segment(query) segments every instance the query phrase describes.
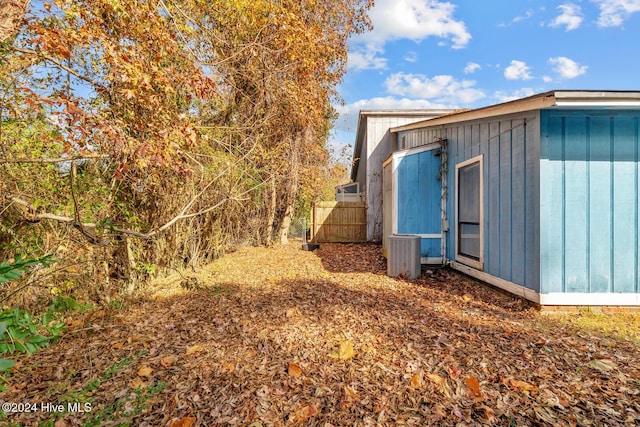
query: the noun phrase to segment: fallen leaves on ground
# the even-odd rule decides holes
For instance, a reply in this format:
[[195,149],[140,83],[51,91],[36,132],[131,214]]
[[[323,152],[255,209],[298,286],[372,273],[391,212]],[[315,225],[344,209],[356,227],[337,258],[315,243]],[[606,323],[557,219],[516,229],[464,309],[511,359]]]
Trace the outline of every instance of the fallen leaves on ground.
[[[176,279],[175,292],[168,283],[156,293],[144,295],[123,309],[91,317],[91,325],[77,325],[84,332],[65,334],[60,342],[18,362],[2,401],[64,403],[82,397],[92,402],[91,413],[62,413],[54,425],[100,424],[95,417],[109,413],[109,419],[133,425],[186,427],[223,425],[227,426],[458,425],[603,425],[636,426],[640,415],[640,343],[622,336],[598,334],[539,314],[526,302],[443,268],[412,282],[387,277],[379,246],[367,244],[324,244],[315,252],[305,252],[296,247],[244,248],[221,259],[196,274],[203,285],[197,290],[185,291]],[[41,412],[8,415],[8,421],[34,426],[55,416]]]
[[419,374],[413,374],[411,378],[410,384],[412,388],[420,388],[422,385],[422,376]]
[[147,378],[151,377],[153,370],[153,369],[148,366],[144,365],[143,365],[139,367],[137,372],[138,376],[143,377],[147,377]]
[[304,372],[302,368],[299,365],[292,363],[288,365],[288,374],[294,378],[299,378]]
[[469,390],[470,394],[473,398],[482,399],[483,397],[480,387],[478,379],[474,377],[470,377],[465,379],[466,383],[466,384]]
[[348,360],[354,357],[355,353],[353,346],[350,341],[346,340],[342,340],[338,348],[329,354],[330,357],[335,358],[342,360]]

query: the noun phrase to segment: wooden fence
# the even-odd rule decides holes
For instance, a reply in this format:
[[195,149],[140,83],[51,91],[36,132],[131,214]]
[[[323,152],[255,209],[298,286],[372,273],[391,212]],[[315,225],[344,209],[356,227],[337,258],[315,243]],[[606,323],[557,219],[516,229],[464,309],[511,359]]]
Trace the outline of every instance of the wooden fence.
[[316,243],[335,242],[366,242],[366,202],[320,202],[313,206],[311,218],[311,241]]

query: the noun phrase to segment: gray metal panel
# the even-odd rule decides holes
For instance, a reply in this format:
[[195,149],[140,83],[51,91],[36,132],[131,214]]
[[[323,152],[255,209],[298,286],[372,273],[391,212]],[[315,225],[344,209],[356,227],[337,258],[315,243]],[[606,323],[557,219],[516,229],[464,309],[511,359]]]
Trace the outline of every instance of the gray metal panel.
[[387,274],[393,277],[404,275],[410,279],[414,279],[420,275],[421,271],[421,260],[420,254],[421,238],[418,236],[388,236]]

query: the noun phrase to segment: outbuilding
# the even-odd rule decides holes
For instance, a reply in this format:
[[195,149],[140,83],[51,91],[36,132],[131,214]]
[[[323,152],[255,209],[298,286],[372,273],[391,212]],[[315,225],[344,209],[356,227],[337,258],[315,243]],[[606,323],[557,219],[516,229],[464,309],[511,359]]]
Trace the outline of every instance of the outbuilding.
[[640,305],[639,154],[640,91],[552,91],[522,99],[391,128],[395,149],[383,165],[383,235],[410,234],[421,236],[421,261],[447,263],[458,270],[545,306],[564,305],[600,305],[619,306]]
[[[351,173],[352,184],[347,188],[352,188],[357,184],[357,193],[363,192],[361,200],[365,202],[367,207],[366,216],[367,220],[366,233],[368,241],[380,241],[382,237],[382,162],[397,148],[390,132],[390,128],[430,119],[449,113],[450,110],[427,109],[425,110],[361,110],[359,114]],[[343,188],[336,188],[336,201],[340,199]]]

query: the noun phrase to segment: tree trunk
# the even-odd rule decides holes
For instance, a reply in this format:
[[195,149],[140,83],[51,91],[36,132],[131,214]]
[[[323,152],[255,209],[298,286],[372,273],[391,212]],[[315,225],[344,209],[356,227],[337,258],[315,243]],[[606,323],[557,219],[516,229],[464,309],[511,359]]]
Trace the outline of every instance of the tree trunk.
[[22,22],[30,2],[29,0],[0,0],[0,45],[5,44],[10,46],[19,32],[22,25]]
[[293,204],[291,200],[288,200],[286,208],[280,227],[279,232],[279,236],[280,244],[284,245],[288,244],[288,231],[291,223],[293,210]]
[[274,224],[276,213],[277,201],[276,184],[275,175],[272,175],[271,180],[271,189],[270,202],[268,206],[266,230],[265,237],[265,241],[268,246],[273,245]]
[[288,233],[294,211],[296,196],[298,190],[299,174],[299,166],[298,151],[302,143],[303,135],[299,135],[292,141],[291,150],[291,171],[287,183],[288,187],[286,197],[286,204],[284,213],[280,223],[279,234],[279,239],[281,244],[288,244]]

